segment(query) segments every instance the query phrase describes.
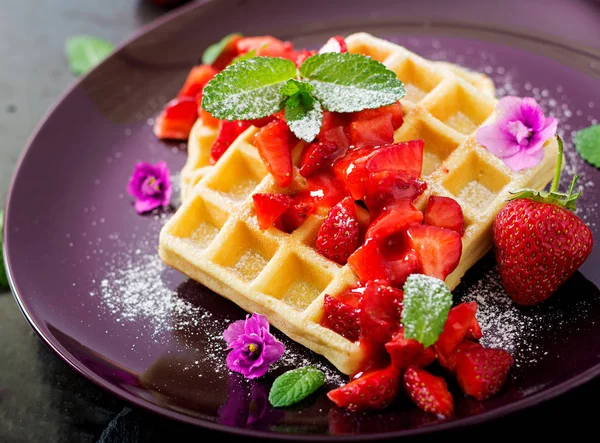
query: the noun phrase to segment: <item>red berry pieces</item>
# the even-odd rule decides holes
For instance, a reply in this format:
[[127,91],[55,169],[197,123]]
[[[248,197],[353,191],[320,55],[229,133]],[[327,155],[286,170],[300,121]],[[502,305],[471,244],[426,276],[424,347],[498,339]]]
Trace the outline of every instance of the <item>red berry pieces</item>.
[[413,200],[424,192],[427,187],[425,182],[414,178],[401,171],[392,171],[386,170],[384,171],[369,174],[366,181],[366,192],[364,200],[369,210],[373,211],[377,213],[386,207],[393,204],[398,201],[404,199]]
[[338,145],[332,142],[324,141],[322,142],[314,142],[307,147],[302,157],[301,163],[300,174],[305,177],[308,177],[317,171],[330,167],[334,160],[341,154],[343,155],[344,151],[339,148]]
[[454,411],[454,405],[453,398],[447,387],[445,380],[441,377],[435,376],[424,370],[413,367],[409,367],[404,374],[404,386],[407,393],[413,402],[421,409],[427,412],[444,417],[449,417],[453,415]]
[[429,199],[428,205],[425,212],[425,224],[449,229],[455,231],[462,236],[464,233],[464,218],[462,209],[458,203],[452,198],[440,196],[431,196]]
[[421,225],[411,225],[407,230],[412,247],[415,251],[420,261],[423,273],[426,275],[444,280],[457,266],[460,260],[462,252],[462,243],[460,235],[454,231],[433,226]]
[[260,230],[265,230],[272,226],[275,221],[289,208],[292,202],[292,198],[290,196],[283,194],[279,194],[257,193],[252,196]]
[[196,98],[197,95],[202,93],[203,90],[206,85],[219,71],[210,65],[200,65],[192,68],[189,73],[185,81],[183,86],[177,95],[177,97],[187,97]]
[[298,142],[289,129],[285,122],[278,120],[274,120],[262,128],[256,135],[254,143],[267,169],[279,185],[284,188],[290,185],[292,178],[292,167],[291,150]]
[[359,226],[354,202],[349,196],[331,208],[327,217],[319,229],[316,242],[316,247],[319,252],[326,257],[340,264],[346,264],[348,257],[355,251],[359,244]]
[[328,393],[328,398],[338,406],[353,412],[365,410],[374,410],[383,409],[389,405],[395,397],[399,386],[400,371],[391,365],[384,369],[369,372],[345,385]]
[[297,196],[292,199],[290,207],[285,211],[276,223],[277,227],[285,232],[291,233],[292,232],[301,226],[311,213],[317,208],[312,199],[301,196]]
[[482,349],[484,348],[461,353],[456,360],[456,376],[459,384],[464,393],[474,397],[479,400],[483,400],[498,392],[504,384],[514,361],[511,355],[505,351],[500,349]]
[[369,145],[378,146],[393,143],[394,131],[391,114],[384,114],[368,120],[363,120],[353,121],[348,128],[348,134],[352,145],[356,147],[361,147]]
[[345,40],[342,36],[335,36],[331,37],[319,51],[319,54],[334,52],[337,53],[342,53],[347,52],[347,48]]
[[336,332],[351,341],[357,341],[360,336],[360,329],[359,314],[360,310],[359,306],[362,296],[360,291],[352,290],[348,290],[335,297],[326,294],[324,300],[324,315],[321,324],[326,327]]
[[473,323],[476,319],[475,316],[478,305],[474,302],[462,303],[450,309],[444,328],[435,345],[438,356],[442,365],[450,358],[457,345],[465,339],[471,329]]
[[366,165],[369,172],[375,173],[381,171],[400,171],[405,173],[414,178],[419,178],[421,174],[422,169],[424,142],[421,140],[413,140],[400,143],[393,143],[389,145],[383,146],[376,150],[370,155]]
[[386,350],[390,356],[393,365],[401,371],[411,366],[419,368],[427,366],[435,361],[435,354],[432,347],[424,348],[422,344],[413,339],[406,339],[404,336],[404,328],[401,328],[394,336],[391,341],[387,342],[385,345]]
[[373,281],[367,281],[362,298],[360,302],[360,322],[362,329],[362,336],[371,342],[380,343],[384,343],[388,342],[401,326],[401,319],[403,292],[397,289],[377,283]]
[[155,136],[162,139],[187,140],[191,130],[198,117],[197,108],[197,103],[195,97],[180,97],[170,101],[161,113],[157,118],[154,127],[154,132]]
[[228,121],[224,120],[219,122],[219,131],[216,139],[211,149],[211,158],[213,162],[218,161],[221,157],[240,134],[244,132],[250,125],[250,123],[245,121]]

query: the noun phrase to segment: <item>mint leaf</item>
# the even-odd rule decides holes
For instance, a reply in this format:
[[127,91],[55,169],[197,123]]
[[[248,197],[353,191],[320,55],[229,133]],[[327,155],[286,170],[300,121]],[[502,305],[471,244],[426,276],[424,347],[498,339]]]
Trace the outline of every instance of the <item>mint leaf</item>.
[[8,280],[6,272],[4,266],[3,255],[2,250],[3,252],[3,243],[2,238],[3,234],[4,213],[3,210],[0,210],[0,290],[8,289],[9,285],[8,284]]
[[302,400],[320,388],[325,382],[325,374],[320,370],[311,366],[307,366],[286,372],[277,378],[274,382],[270,391],[268,399],[272,406],[277,407],[285,407],[296,403]]
[[258,53],[254,49],[236,57],[232,60],[230,64],[238,63],[238,62],[252,58],[256,57]]
[[341,53],[324,53],[310,57],[301,66],[300,73],[315,88],[314,96],[320,100],[323,107],[328,111],[341,112],[354,112],[366,109],[376,108],[394,103],[405,95],[404,85],[393,72],[380,62],[359,54]]
[[209,65],[214,63],[227,47],[232,40],[233,39],[242,35],[238,33],[232,33],[224,37],[218,42],[208,47],[204,52],[202,56],[202,63]]
[[320,103],[310,96],[306,96],[299,94],[287,99],[285,106],[285,118],[290,129],[298,138],[308,142],[312,142],[320,131],[323,117],[323,112]]
[[249,120],[261,118],[276,113],[284,107],[284,98],[280,91],[287,81],[295,76],[297,71],[294,63],[287,59],[268,57],[254,57],[231,65],[213,78],[206,86],[203,93],[202,107],[216,118],[228,120]]
[[425,347],[433,345],[437,340],[444,327],[452,302],[452,295],[449,289],[442,280],[420,274],[412,274],[407,279],[403,289],[404,293],[402,319],[405,330],[405,338],[412,338],[419,342]]
[[109,42],[98,38],[82,35],[71,37],[66,41],[65,52],[69,65],[70,70],[76,75],[85,74],[96,66],[101,62],[114,50],[114,46]]
[[600,125],[594,125],[576,132],[574,136],[574,143],[577,151],[584,160],[597,168],[600,168]]

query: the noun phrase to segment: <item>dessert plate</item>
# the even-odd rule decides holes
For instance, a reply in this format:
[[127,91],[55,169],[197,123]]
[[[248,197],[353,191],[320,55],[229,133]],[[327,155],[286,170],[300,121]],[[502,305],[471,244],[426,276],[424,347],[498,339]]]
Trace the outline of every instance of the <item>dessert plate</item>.
[[565,186],[575,171],[583,175],[584,194],[579,203],[579,214],[598,237],[600,172],[579,159],[571,143],[571,132],[598,121],[600,104],[600,51],[490,26],[402,18],[397,2],[377,1],[348,10],[342,1],[328,2],[327,6],[283,5],[279,2],[255,2],[209,1],[190,5],[145,28],[107,60],[68,91],[37,129],[22,157],[9,191],[5,229],[5,257],[14,294],[25,316],[47,344],[79,372],[106,389],[135,404],[185,422],[246,435],[307,439],[351,433],[366,438],[400,436],[468,425],[513,412],[559,394],[600,374],[600,275],[595,271],[600,263],[600,250],[597,246],[584,266],[546,303],[531,309],[516,309],[502,291],[492,257],[488,255],[471,269],[454,292],[457,301],[477,300],[487,345],[505,348],[514,354],[517,364],[501,394],[481,403],[457,394],[456,418],[441,420],[417,410],[407,399],[399,399],[393,407],[381,413],[351,414],[334,407],[323,391],[286,410],[270,408],[267,398],[272,379],[286,370],[311,363],[325,371],[330,388],[341,384],[344,378],[326,361],[279,334],[289,351],[264,379],[250,382],[226,370],[223,331],[231,321],[243,318],[244,312],[228,301],[163,265],[157,254],[158,232],[172,214],[171,210],[139,217],[125,188],[136,161],[166,161],[172,171],[180,171],[186,156],[185,145],[163,143],[152,135],[153,120],[165,102],[177,92],[191,66],[196,63],[203,49],[226,33],[238,30],[247,35],[270,34],[293,41],[299,47],[318,47],[331,35],[365,31],[393,41],[427,58],[457,63],[490,75],[501,95],[534,96],[550,115],[556,116],[567,145],[567,168],[562,180]]

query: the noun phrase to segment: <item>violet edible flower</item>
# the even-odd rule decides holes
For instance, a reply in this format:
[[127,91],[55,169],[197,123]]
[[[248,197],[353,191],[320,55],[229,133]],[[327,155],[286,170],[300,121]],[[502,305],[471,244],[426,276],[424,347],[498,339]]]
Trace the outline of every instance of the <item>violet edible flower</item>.
[[145,162],[141,162],[135,165],[134,172],[127,186],[128,193],[136,199],[135,204],[135,210],[140,214],[150,211],[159,207],[165,207],[169,205],[170,200],[172,193],[172,187],[170,179],[170,173],[167,165],[163,160],[155,165]]
[[480,128],[476,135],[477,142],[487,148],[490,152],[503,160],[506,165],[514,171],[518,171],[533,167],[541,161],[544,155],[543,145],[545,141],[554,136],[557,130],[557,120],[553,118],[546,118],[542,110],[534,98],[528,97],[523,98],[511,96],[507,96],[499,100],[496,110],[496,121]]
[[270,365],[277,361],[283,354],[286,348],[269,331],[269,322],[265,316],[255,313],[251,316],[247,316],[245,320],[240,320],[233,323],[224,331],[223,336],[228,345],[228,349],[231,349],[226,359],[227,365],[230,370],[240,373],[249,379],[258,378],[266,374]]

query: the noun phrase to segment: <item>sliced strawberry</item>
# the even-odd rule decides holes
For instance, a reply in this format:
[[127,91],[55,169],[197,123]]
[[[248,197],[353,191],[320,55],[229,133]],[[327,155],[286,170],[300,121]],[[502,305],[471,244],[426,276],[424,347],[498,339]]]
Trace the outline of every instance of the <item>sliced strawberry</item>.
[[242,35],[236,34],[230,37],[226,45],[215,61],[211,64],[215,69],[222,70],[226,68],[231,62],[235,58],[239,55],[237,44],[242,39]]
[[366,146],[361,148],[350,150],[342,157],[333,163],[333,170],[335,175],[344,184],[346,189],[355,200],[363,200],[365,196],[366,183],[368,176],[368,172],[366,168],[367,157],[376,149],[372,146]]
[[306,179],[307,182],[308,194],[313,200],[317,207],[325,207],[329,208],[333,206],[343,199],[347,195],[344,191],[344,186],[333,174],[330,170],[326,169],[318,172],[312,175]]
[[454,411],[454,405],[453,398],[447,387],[445,380],[441,377],[435,376],[424,370],[413,367],[409,367],[404,374],[404,386],[407,393],[411,399],[418,407],[426,412],[432,413],[444,417],[449,417],[453,415]]
[[332,112],[324,110],[322,123],[319,135],[317,136],[318,140],[322,138],[323,134],[334,128],[346,126],[349,122],[349,115],[344,113],[340,113]]
[[374,410],[383,409],[389,405],[395,398],[399,384],[400,373],[394,366],[390,365],[387,368],[366,373],[359,378],[341,387],[331,391],[327,394],[329,399],[339,407],[345,408],[349,411],[354,412],[365,410]]
[[443,280],[457,267],[461,257],[462,251],[462,243],[460,235],[454,231],[433,226],[423,225],[412,225],[407,230],[408,235],[413,248],[416,252],[418,257],[424,274],[433,277]]
[[192,68],[187,77],[182,88],[177,95],[177,97],[188,97],[195,98],[197,94],[202,93],[202,91],[205,86],[219,71],[210,65],[200,65]]
[[270,115],[259,119],[252,120],[248,120],[247,122],[252,125],[258,128],[261,128],[265,126],[269,123],[277,119],[278,118],[274,115]]
[[477,309],[477,305],[474,301],[469,303],[462,303],[450,309],[443,330],[435,344],[436,351],[440,358],[440,363],[444,366],[444,362],[448,361],[457,345],[465,339],[469,331]]
[[329,142],[333,143],[340,148],[344,152],[349,148],[350,142],[343,126],[337,126],[327,131],[321,136],[319,136],[319,140],[325,142]]
[[370,211],[377,213],[386,207],[392,205],[401,200],[407,199],[411,201],[423,193],[427,187],[426,183],[416,178],[412,177],[401,171],[380,171],[382,172],[371,173],[367,176],[366,183],[366,190],[364,200]]
[[481,339],[483,335],[481,328],[478,321],[476,317],[472,319],[472,321],[468,332],[466,337],[470,339],[477,340]]
[[445,357],[438,353],[438,360],[441,366],[447,369],[451,372],[454,373],[456,369],[456,365],[459,357],[460,357],[476,350],[483,349],[482,345],[476,342],[469,340],[465,339],[456,346],[453,351],[450,357],[446,359]]
[[326,294],[324,300],[324,314],[320,324],[336,332],[352,342],[356,341],[360,338],[359,304],[362,296],[361,292],[353,289],[343,292],[335,297]]
[[435,354],[432,347],[424,348],[422,344],[413,339],[406,339],[404,336],[404,328],[402,326],[391,340],[384,345],[391,358],[392,364],[402,371],[410,366],[419,368],[427,366],[435,361]]
[[292,165],[291,150],[297,142],[297,139],[293,136],[286,123],[279,120],[274,120],[265,126],[256,134],[254,143],[267,169],[279,185],[284,188],[290,185],[292,178]]
[[366,109],[352,114],[352,120],[355,121],[363,120],[367,120],[378,117],[382,115],[391,115],[393,128],[395,130],[399,128],[403,123],[403,112],[401,103],[399,101],[390,105],[374,109]]
[[272,226],[275,221],[289,208],[292,202],[292,198],[289,195],[281,194],[257,193],[252,196],[260,229],[265,230]]
[[346,197],[332,208],[329,212],[327,217],[321,226],[317,234],[316,247],[319,252],[326,257],[340,264],[346,264],[348,258],[357,248],[359,244],[359,228],[354,200],[349,197]]
[[187,140],[190,134],[192,128],[198,117],[197,109],[197,105],[195,97],[179,97],[168,102],[164,109],[156,119],[155,124],[153,129],[155,136],[162,139]]
[[295,61],[298,55],[296,51],[294,51],[292,43],[287,41],[285,42],[271,36],[259,36],[255,37],[244,37],[236,42],[236,46],[238,54],[243,54],[251,51],[255,51],[257,56],[281,57]]
[[360,320],[362,336],[371,342],[380,343],[387,343],[399,329],[401,325],[401,319],[403,292],[397,289],[377,283],[373,281],[367,281],[362,298],[360,302]]
[[369,145],[378,146],[393,143],[394,131],[391,114],[383,114],[373,119],[353,121],[348,128],[348,134],[352,145],[356,147],[361,147]]
[[344,150],[339,148],[338,145],[331,142],[323,141],[319,142],[314,142],[308,145],[302,157],[301,163],[300,174],[305,177],[307,177],[319,170],[329,167],[337,157],[344,154]]
[[320,54],[333,52],[336,53],[342,53],[347,52],[347,46],[345,41],[342,36],[332,36],[321,48],[318,53]]
[[369,171],[375,173],[381,171],[401,171],[415,178],[419,178],[421,174],[423,158],[423,152],[424,142],[421,140],[413,140],[400,143],[393,143],[389,145],[383,146],[373,152],[369,157],[366,166]]
[[378,243],[373,239],[367,238],[363,245],[358,248],[348,259],[348,263],[352,270],[357,274],[361,281],[376,280],[388,280],[389,274],[389,270],[387,262],[383,258]]
[[316,55],[316,51],[312,50],[300,49],[302,50],[295,51],[296,56],[294,62],[295,63],[297,67],[299,67],[303,64],[306,59],[314,55]]
[[211,157],[214,162],[218,161],[221,157],[240,134],[244,132],[250,125],[247,121],[230,121],[222,120],[219,125],[219,131],[216,139],[211,149]]
[[393,258],[385,258],[388,269],[388,280],[393,287],[402,287],[406,281],[407,278],[412,274],[421,272],[421,267],[416,253],[412,250],[407,250]]
[[428,205],[425,212],[425,224],[449,229],[455,231],[462,236],[464,233],[464,218],[461,206],[452,198],[440,196],[431,196],[429,199]]
[[290,207],[284,212],[276,224],[278,228],[286,232],[290,233],[299,228],[312,212],[313,213],[316,207],[314,203],[311,199],[307,199],[302,196],[297,196],[292,199]]
[[463,353],[456,359],[456,375],[458,383],[465,394],[472,396],[479,400],[483,400],[498,392],[504,384],[511,368],[514,363],[513,357],[506,351],[499,349],[480,349]]
[[410,199],[401,199],[389,207],[384,209],[372,222],[369,227],[366,234],[367,238],[373,238],[378,240],[382,240],[405,229],[409,225],[413,223],[421,223],[423,219],[423,213],[415,208]]

